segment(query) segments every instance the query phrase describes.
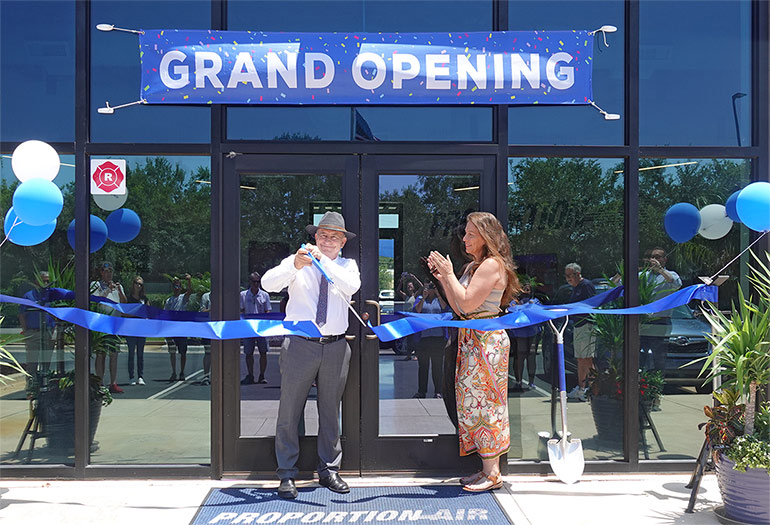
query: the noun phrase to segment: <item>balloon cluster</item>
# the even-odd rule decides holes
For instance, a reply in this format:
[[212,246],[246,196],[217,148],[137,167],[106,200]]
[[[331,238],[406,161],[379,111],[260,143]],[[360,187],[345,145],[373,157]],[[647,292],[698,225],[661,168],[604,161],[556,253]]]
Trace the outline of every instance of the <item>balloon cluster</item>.
[[[53,181],[60,169],[60,159],[55,150],[47,143],[36,140],[30,140],[19,145],[14,151],[11,162],[14,173],[21,183],[15,190],[12,200],[13,205],[6,214],[4,221],[4,232],[8,241],[21,246],[32,246],[43,242],[51,236],[56,228],[58,218],[63,208],[63,197],[60,189]],[[90,253],[96,252],[105,244],[107,239],[120,243],[132,241],[141,231],[141,220],[133,210],[120,208],[126,199],[125,195],[115,197],[106,195],[109,205],[101,206],[107,210],[114,210],[104,221],[94,215],[90,215]],[[75,250],[75,219],[68,224],[67,237],[70,245]]]
[[734,223],[742,223],[754,231],[765,232],[770,230],[770,182],[758,182],[747,185],[744,189],[734,192],[727,200],[725,205],[717,204],[710,204],[699,210],[690,203],[676,203],[668,209],[664,217],[664,229],[671,239],[677,243],[683,243],[688,241],[698,234],[707,239],[718,239],[728,234]]
[[63,208],[63,196],[58,186],[51,181],[58,175],[60,167],[59,157],[55,150],[45,142],[31,140],[23,143],[16,148],[12,156],[12,168],[15,175],[22,183],[15,190],[12,200],[13,205],[6,214],[4,222],[4,232],[8,240],[20,246],[30,246],[38,244],[48,239],[56,229],[57,219]]

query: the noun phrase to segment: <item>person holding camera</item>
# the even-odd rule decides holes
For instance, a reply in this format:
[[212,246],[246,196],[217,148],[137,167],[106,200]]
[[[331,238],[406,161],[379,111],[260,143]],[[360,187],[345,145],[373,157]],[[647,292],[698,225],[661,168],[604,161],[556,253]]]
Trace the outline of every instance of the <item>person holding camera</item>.
[[[185,371],[188,343],[187,337],[175,337],[166,339],[172,372],[168,382],[181,381],[185,381]],[[181,280],[175,276],[172,281],[172,296],[165,300],[164,309],[176,311],[186,311],[189,304],[189,300],[192,290],[191,275],[187,273],[183,276],[187,283],[186,290],[183,292]],[[176,355],[177,351],[180,355],[180,373],[177,377],[176,368]]]
[[[418,361],[418,392],[412,397],[417,398],[427,398],[428,376],[430,370],[432,379],[435,398],[442,399],[443,367],[443,353],[447,338],[446,329],[441,327],[437,327],[421,331],[415,347]],[[423,289],[423,294],[418,296],[413,310],[418,313],[437,314],[446,311],[448,305],[439,294],[433,282],[428,282]]]
[[[95,374],[104,380],[106,355],[109,354],[109,364],[110,378],[109,389],[111,393],[123,393],[123,389],[117,385],[118,363],[118,356],[120,339],[117,335],[105,334],[102,341],[103,351],[96,352],[94,367]],[[90,286],[90,294],[105,298],[117,303],[126,303],[126,296],[121,283],[113,280],[113,265],[106,261],[97,266],[100,276],[99,280],[93,281]],[[108,315],[117,315],[116,310],[100,305],[97,310]]]

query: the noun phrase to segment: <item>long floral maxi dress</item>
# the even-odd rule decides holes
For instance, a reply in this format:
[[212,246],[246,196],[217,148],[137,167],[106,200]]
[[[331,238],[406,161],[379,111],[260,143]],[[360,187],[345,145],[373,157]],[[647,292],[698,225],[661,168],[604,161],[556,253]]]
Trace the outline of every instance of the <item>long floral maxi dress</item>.
[[458,338],[458,352],[455,384],[458,416],[460,455],[465,456],[476,452],[484,459],[493,459],[508,452],[510,445],[510,434],[507,397],[508,365],[510,342],[506,330],[480,331],[460,327]]

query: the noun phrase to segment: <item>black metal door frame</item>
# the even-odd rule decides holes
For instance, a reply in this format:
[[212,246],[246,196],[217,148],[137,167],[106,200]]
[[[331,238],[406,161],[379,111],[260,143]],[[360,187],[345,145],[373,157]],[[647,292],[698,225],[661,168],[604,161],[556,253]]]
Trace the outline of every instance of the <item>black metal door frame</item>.
[[[495,212],[495,183],[496,159],[495,155],[481,156],[449,156],[399,155],[385,156],[369,155],[361,158],[361,264],[362,286],[360,295],[365,304],[364,310],[375,323],[377,310],[369,301],[377,302],[379,297],[378,274],[379,174],[461,174],[478,173],[480,181],[480,210]],[[379,436],[379,340],[364,337],[361,343],[361,364],[360,383],[368,386],[360,391],[361,413],[361,470],[369,472],[386,471],[414,471],[427,472],[446,471],[476,465],[476,457],[459,458],[457,435],[420,436]]]
[[[212,289],[212,311],[219,314],[218,319],[227,320],[240,318],[237,301],[223,301],[223,297],[235,297],[239,292],[240,260],[240,223],[239,182],[242,173],[272,173],[306,175],[329,174],[342,175],[342,208],[348,223],[356,226],[359,222],[358,156],[353,155],[281,155],[235,154],[224,158],[222,213],[223,217],[221,263],[212,269],[212,284],[220,283],[220,290]],[[221,367],[212,366],[214,383],[211,388],[222,391],[222,407],[220,423],[222,430],[222,456],[223,472],[230,474],[249,472],[267,474],[276,471],[274,437],[252,437],[240,435],[239,354],[240,341],[226,340],[212,343],[213,361],[221,363]],[[345,452],[342,468],[346,470],[359,470],[360,405],[358,392],[360,387],[358,342],[361,337],[361,327],[353,317],[348,333],[349,343],[353,349],[347,386],[343,398],[343,445]],[[316,437],[308,436],[300,439],[301,452],[298,466],[300,471],[311,472],[316,468]],[[353,239],[345,245],[344,256],[359,260],[359,239]],[[221,307],[217,309],[213,299],[216,293]]]

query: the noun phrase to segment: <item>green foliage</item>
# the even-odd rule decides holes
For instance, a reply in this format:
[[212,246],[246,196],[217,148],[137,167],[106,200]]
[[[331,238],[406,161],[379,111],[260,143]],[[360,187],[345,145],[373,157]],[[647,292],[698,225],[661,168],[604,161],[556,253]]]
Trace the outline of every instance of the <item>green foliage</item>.
[[663,372],[659,370],[642,370],[639,374],[639,383],[640,395],[642,402],[652,402],[660,398],[663,394],[663,389],[665,382]]
[[[2,373],[3,368],[8,368],[12,370],[23,374],[29,376],[29,375],[18,362],[15,358],[5,347],[5,345],[18,343],[24,339],[24,337],[19,335],[6,335],[0,334],[0,383],[5,384],[5,380],[9,378]],[[1,327],[4,317],[0,315],[0,325]]]
[[770,402],[765,402],[760,407],[755,416],[755,430],[754,435],[759,439],[767,441],[770,441]]
[[704,406],[704,412],[709,421],[698,424],[698,429],[705,429],[706,438],[713,447],[729,447],[737,436],[743,435],[744,431],[743,415],[745,406],[739,403],[740,399],[740,393],[733,389],[726,388],[719,391],[714,392],[713,397],[719,402],[714,406]]
[[766,440],[762,440],[753,435],[745,435],[736,438],[726,453],[727,457],[736,463],[733,469],[745,472],[747,468],[766,469],[770,475],[770,443]]
[[[40,389],[44,388],[55,397],[61,400],[74,400],[75,382],[75,371],[71,370],[63,373],[49,371],[40,380],[40,385],[34,384],[28,394],[33,398],[38,397]],[[108,388],[103,385],[101,378],[94,374],[89,374],[89,399],[95,399],[100,401],[102,405],[106,407],[112,403],[113,398]]]

